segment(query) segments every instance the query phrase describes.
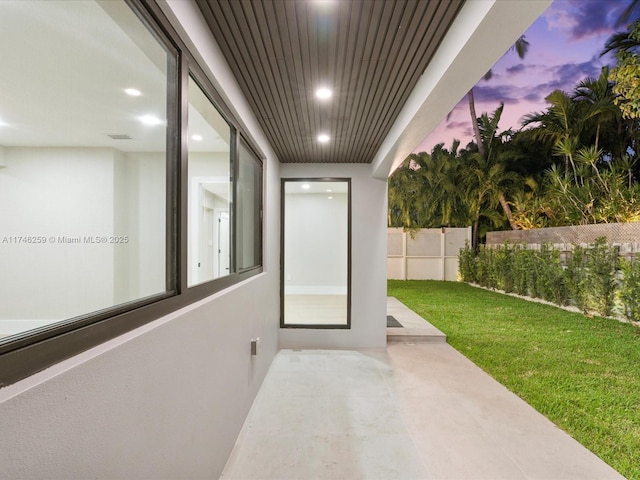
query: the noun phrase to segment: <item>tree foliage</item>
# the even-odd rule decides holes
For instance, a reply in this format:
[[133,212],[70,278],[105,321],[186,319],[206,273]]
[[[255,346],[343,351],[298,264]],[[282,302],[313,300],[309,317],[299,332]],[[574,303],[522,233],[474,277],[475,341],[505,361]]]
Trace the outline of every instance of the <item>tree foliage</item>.
[[634,119],[640,118],[640,56],[638,51],[640,47],[640,21],[635,21],[629,28],[627,32],[618,33],[611,37],[607,43],[604,52],[614,51],[618,62],[616,67],[612,69],[609,78],[614,84],[613,91],[616,95],[614,102],[620,108],[623,118]]
[[473,250],[477,249],[479,241],[486,231],[494,229],[524,229],[583,224],[640,221],[640,163],[638,159],[640,136],[640,22],[632,22],[626,32],[615,33],[607,42],[604,51],[614,52],[618,64],[610,71],[606,66],[597,78],[585,78],[570,91],[555,90],[546,97],[548,108],[526,115],[520,130],[498,130],[504,106],[500,105],[494,112],[481,114],[474,123],[474,140],[462,149],[458,140],[448,149],[441,143],[430,151],[410,155],[389,180],[389,225],[406,229],[473,226]]

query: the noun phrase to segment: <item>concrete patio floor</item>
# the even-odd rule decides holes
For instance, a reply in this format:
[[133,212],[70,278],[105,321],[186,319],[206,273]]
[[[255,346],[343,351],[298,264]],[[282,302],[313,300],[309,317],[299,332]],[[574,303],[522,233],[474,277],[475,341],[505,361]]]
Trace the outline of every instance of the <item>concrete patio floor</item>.
[[389,344],[387,350],[331,351],[325,350],[279,351],[252,408],[221,478],[226,480],[387,479],[559,479],[594,480],[619,479],[623,477],[446,343],[408,344]]

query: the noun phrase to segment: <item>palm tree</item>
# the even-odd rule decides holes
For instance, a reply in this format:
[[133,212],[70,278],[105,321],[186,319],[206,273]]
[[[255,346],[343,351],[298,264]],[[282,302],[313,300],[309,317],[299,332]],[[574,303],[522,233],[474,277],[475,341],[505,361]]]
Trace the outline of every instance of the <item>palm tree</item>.
[[461,226],[468,225],[468,216],[466,207],[460,196],[457,186],[460,167],[460,160],[457,155],[459,140],[455,140],[450,151],[444,148],[443,144],[439,144],[434,147],[430,155],[422,155],[418,163],[420,167],[418,172],[422,179],[420,199],[425,203],[420,207],[423,215],[422,223],[426,226],[432,227],[451,226]]
[[[468,99],[472,123],[474,131],[474,135],[478,146],[478,150],[481,154],[484,153],[482,143],[480,139],[480,132],[477,123],[477,118],[475,107],[475,102],[473,88],[471,88],[468,93]],[[530,43],[526,40],[525,35],[521,35],[509,49],[508,51],[515,51],[518,55],[520,59],[524,58],[528,50]],[[489,80],[492,76],[492,71],[491,69],[483,76],[484,80]]]
[[410,166],[413,154],[403,162],[389,178],[388,183],[388,226],[410,228],[415,227],[415,207],[417,191],[417,184],[415,170]]
[[469,162],[465,165],[464,174],[461,183],[464,189],[473,223],[473,247],[477,248],[479,240],[479,228],[481,217],[485,218],[497,225],[504,220],[496,211],[497,204],[501,205],[505,215],[513,229],[517,229],[518,225],[514,221],[505,193],[514,185],[522,185],[522,179],[517,173],[507,170],[505,165],[500,156],[500,148],[505,138],[510,135],[510,131],[498,134],[497,129],[504,105],[500,105],[491,116],[484,114],[477,120],[480,142],[483,146],[483,153],[477,152],[469,155]]
[[[485,156],[489,166],[500,162],[504,171],[506,172],[506,166],[499,156],[499,150],[505,140],[510,140],[512,132],[508,130],[499,134],[498,131],[498,126],[504,106],[502,103],[494,112],[490,118],[485,112],[477,121],[480,143],[478,144],[483,146],[481,151],[479,147],[479,152]],[[510,206],[506,199],[504,190],[500,188],[497,192],[497,198],[510,225],[515,230],[519,228],[514,221]],[[518,175],[512,172],[513,179],[517,179]]]
[[613,84],[609,80],[609,66],[602,67],[600,76],[596,79],[592,78],[588,78],[580,82],[573,93],[572,99],[583,103],[586,107],[586,117],[595,119],[596,125],[595,141],[594,148],[598,151],[602,124],[607,121],[613,120],[621,117],[621,113],[619,107],[614,103],[615,96],[612,88]]
[[[591,173],[597,180],[601,189],[606,195],[610,195],[611,193],[609,186],[603,179],[597,164],[602,155],[602,151],[597,149],[595,146],[581,148],[577,153],[576,158],[578,163],[591,168]],[[587,177],[586,173],[583,177]]]
[[454,140],[451,150],[447,150],[442,143],[433,147],[431,154],[424,152],[410,155],[389,179],[389,200],[388,221],[389,225],[411,229],[461,226],[466,226],[470,224],[467,206],[461,197],[458,187],[461,161],[458,156],[459,140]]
[[585,119],[578,103],[573,101],[566,93],[560,90],[556,90],[544,99],[552,105],[544,112],[536,112],[526,115],[522,123],[523,127],[538,123],[537,127],[530,130],[534,138],[553,141],[555,154],[564,158],[565,168],[565,176],[569,175],[569,166],[571,166],[575,178],[577,182],[577,172],[573,157],[578,146]]
[[630,3],[622,13],[614,26],[618,27],[626,23],[629,23],[640,16],[640,0],[632,0]]
[[470,213],[473,224],[473,249],[477,248],[479,241],[479,229],[480,221],[483,217],[498,226],[504,221],[502,216],[495,210],[500,201],[500,197],[505,188],[511,183],[519,181],[518,175],[514,172],[507,171],[503,163],[490,164],[483,155],[477,153],[472,156],[471,164],[465,170],[466,174],[462,181],[463,191],[469,206]]
[[417,172],[421,181],[419,187],[421,204],[419,205],[421,221],[419,222],[425,226],[442,226],[448,214],[446,205],[447,199],[447,190],[449,190],[447,183],[447,171],[450,165],[450,159],[447,151],[443,148],[443,144],[438,144],[432,150],[431,155],[423,152],[415,162],[419,168]]
[[570,180],[566,174],[562,174],[555,164],[547,172],[545,177],[546,185],[546,196],[552,209],[562,221],[559,225],[579,225],[595,223],[592,219],[593,210],[595,198],[590,185],[587,188],[578,186]]
[[[601,56],[612,51],[618,52],[623,51],[635,51],[640,45],[640,41],[636,36],[632,35],[632,28],[628,28],[627,32],[618,32],[612,35],[607,41]],[[621,14],[615,24],[616,28],[625,25],[628,27],[637,22],[640,17],[640,0],[632,0]]]

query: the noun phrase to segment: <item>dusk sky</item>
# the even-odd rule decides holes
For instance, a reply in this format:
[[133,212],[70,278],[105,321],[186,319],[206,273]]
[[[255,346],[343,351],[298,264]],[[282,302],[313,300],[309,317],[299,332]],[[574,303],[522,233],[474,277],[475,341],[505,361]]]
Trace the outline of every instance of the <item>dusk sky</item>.
[[[611,57],[599,57],[605,42],[614,31],[625,30],[625,25],[615,28],[615,24],[621,13],[629,4],[631,0],[556,0],[524,34],[530,45],[525,57],[522,61],[515,51],[509,51],[494,65],[492,78],[486,81],[482,78],[474,88],[477,115],[493,112],[503,101],[505,105],[499,127],[500,132],[509,128],[519,129],[522,117],[531,112],[544,110],[548,104],[543,99],[555,89],[561,89],[570,92],[582,80],[588,77],[598,78],[603,65],[612,64]],[[467,96],[465,96],[454,109],[448,119],[444,119],[436,129],[416,148],[415,152],[430,151],[434,145],[444,142],[448,149],[455,137],[461,140],[461,147],[466,146],[473,136]]]

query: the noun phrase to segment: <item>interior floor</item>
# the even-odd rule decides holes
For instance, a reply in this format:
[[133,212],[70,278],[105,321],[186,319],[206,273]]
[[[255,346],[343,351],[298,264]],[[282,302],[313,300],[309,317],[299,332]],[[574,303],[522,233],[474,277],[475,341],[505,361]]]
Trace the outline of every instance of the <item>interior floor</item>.
[[312,325],[347,325],[347,295],[297,295],[287,294],[285,297],[285,324]]
[[283,350],[278,353],[254,403],[221,478],[226,480],[283,479],[403,479],[565,479],[624,479],[619,474],[450,346],[441,343],[424,345],[392,344],[386,350],[354,351]]

